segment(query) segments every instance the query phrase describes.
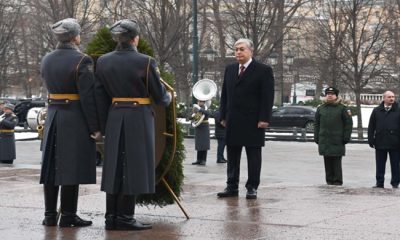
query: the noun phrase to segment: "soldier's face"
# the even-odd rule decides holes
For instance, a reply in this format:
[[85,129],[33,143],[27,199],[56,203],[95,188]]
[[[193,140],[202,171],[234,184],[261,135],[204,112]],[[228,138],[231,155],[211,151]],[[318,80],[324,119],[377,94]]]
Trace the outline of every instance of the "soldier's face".
[[326,101],[331,102],[336,100],[337,98],[337,96],[333,93],[327,93],[326,96]]
[[239,43],[235,45],[235,56],[237,60],[240,64],[243,64],[250,60],[250,57],[251,59],[253,53],[251,49],[244,43]]

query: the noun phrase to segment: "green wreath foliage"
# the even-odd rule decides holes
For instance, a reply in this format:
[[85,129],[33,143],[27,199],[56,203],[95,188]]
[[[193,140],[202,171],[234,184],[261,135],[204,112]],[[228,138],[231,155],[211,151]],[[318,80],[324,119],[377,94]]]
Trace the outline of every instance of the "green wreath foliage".
[[[176,123],[176,150],[172,162],[169,161],[173,152],[172,138],[167,138],[166,143],[166,149],[162,158],[156,170],[156,180],[160,180],[161,175],[165,173],[164,178],[177,197],[179,197],[181,193],[184,178],[183,169],[183,162],[185,158],[185,149],[183,143],[183,125]],[[99,56],[114,50],[116,46],[116,42],[114,42],[108,28],[105,27],[100,29],[94,37],[91,42],[88,43],[85,53],[93,57],[95,62]],[[174,199],[168,191],[164,184],[160,181],[158,181],[156,187],[156,193],[138,196],[137,203],[143,205],[153,205],[161,207],[174,203]],[[173,133],[175,119],[172,103],[167,109],[166,113],[167,129],[166,129],[168,133]],[[138,51],[150,56],[154,56],[154,53],[149,44],[145,40],[140,39],[138,47]],[[172,75],[165,72],[161,72],[162,79],[172,86],[173,86],[174,79]],[[165,172],[168,167],[167,173]]]

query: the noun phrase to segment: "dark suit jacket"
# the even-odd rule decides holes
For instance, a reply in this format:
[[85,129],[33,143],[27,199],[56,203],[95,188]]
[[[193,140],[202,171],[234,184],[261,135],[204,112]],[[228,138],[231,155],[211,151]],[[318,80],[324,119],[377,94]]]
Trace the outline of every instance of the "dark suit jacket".
[[225,72],[220,105],[221,120],[226,120],[227,127],[226,130],[226,146],[264,146],[265,140],[265,130],[257,127],[259,121],[269,122],[271,115],[274,97],[274,80],[272,68],[253,59],[253,60],[242,75],[238,78],[239,64],[235,63],[227,66]]

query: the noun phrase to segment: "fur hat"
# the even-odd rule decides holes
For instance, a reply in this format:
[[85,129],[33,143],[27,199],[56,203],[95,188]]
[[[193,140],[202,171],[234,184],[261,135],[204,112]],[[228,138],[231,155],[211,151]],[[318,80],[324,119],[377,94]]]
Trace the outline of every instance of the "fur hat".
[[60,21],[59,21],[51,26],[52,31],[60,42],[67,42],[69,41],[80,34],[81,28],[76,19],[71,18],[67,18]]
[[139,35],[140,30],[138,25],[136,21],[135,20],[127,19],[122,19],[124,20],[120,20],[115,23],[110,27],[110,31],[114,40],[114,41],[121,42],[127,42]]

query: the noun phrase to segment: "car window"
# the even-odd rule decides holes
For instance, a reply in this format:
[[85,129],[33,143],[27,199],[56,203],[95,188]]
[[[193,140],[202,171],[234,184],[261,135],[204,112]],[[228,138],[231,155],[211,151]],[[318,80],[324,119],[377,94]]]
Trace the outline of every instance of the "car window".
[[278,115],[285,114],[286,110],[285,108],[281,108],[276,110],[273,112],[273,115]]
[[299,112],[297,108],[287,108],[285,113],[288,114],[299,114]]

